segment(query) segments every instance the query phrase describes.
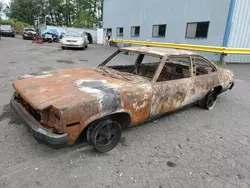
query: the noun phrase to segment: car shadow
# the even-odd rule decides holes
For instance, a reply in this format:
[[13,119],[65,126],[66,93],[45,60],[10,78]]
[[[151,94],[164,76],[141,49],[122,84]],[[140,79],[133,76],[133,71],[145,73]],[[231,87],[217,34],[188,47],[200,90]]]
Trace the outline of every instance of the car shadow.
[[11,104],[7,104],[5,105],[4,105],[2,109],[2,113],[0,115],[0,122],[6,119],[8,119],[8,124],[11,124],[24,125],[25,122],[14,112],[10,105]]

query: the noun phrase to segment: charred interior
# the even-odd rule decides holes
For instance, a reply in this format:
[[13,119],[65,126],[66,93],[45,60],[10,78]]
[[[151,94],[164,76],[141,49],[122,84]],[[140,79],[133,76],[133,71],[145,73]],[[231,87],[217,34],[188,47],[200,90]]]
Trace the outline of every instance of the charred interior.
[[[139,75],[148,79],[148,80],[152,80],[157,70],[160,63],[161,63],[162,59],[158,57],[146,55],[144,54],[137,54],[137,57],[134,65],[125,65],[121,66],[117,65],[113,66],[107,66],[118,71],[123,72]],[[157,81],[167,81],[185,78],[191,77],[191,58],[186,56],[180,57],[182,56],[170,56],[163,67],[161,71],[161,73]],[[193,58],[193,60],[194,74],[197,76],[207,74],[209,74],[215,71],[214,67],[201,58],[197,57],[198,58]]]

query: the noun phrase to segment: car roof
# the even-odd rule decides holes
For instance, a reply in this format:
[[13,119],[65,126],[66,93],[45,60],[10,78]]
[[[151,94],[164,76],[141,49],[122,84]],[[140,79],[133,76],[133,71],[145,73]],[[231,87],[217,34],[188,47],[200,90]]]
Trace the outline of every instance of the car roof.
[[191,51],[178,49],[170,48],[153,47],[124,47],[126,48],[121,48],[122,52],[123,50],[127,51],[140,53],[151,54],[152,54],[160,56],[164,56],[179,55],[198,55],[198,54]]

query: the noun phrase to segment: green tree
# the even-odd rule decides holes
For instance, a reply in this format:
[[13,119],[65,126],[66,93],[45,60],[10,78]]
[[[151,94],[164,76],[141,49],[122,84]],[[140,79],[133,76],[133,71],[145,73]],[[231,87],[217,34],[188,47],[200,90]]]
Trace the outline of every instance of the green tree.
[[87,12],[81,12],[77,14],[75,21],[73,25],[74,27],[85,28],[93,28],[94,24],[94,21],[91,15]]
[[0,0],[0,21],[2,17],[2,13],[3,14],[5,9],[5,5],[3,1]]
[[10,6],[9,6],[7,11],[8,17],[24,22],[31,24],[34,24],[38,17],[42,18],[41,22],[45,21],[45,15],[49,25],[50,24],[55,24],[59,26],[71,26],[73,25],[77,27],[101,27],[102,23],[102,12],[103,0],[11,0]]

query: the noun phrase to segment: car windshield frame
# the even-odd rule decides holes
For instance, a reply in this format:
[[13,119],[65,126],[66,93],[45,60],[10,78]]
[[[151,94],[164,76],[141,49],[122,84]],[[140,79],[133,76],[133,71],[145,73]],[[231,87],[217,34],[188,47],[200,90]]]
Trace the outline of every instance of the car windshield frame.
[[11,25],[0,25],[0,29],[3,30],[11,30],[12,29]]
[[[100,64],[98,66],[99,68],[103,67],[107,67],[112,69],[112,66],[108,66],[108,63],[114,58],[121,53],[127,52],[136,53],[139,55],[137,56],[144,55],[148,55],[154,57],[159,57],[161,61],[159,63],[154,74],[154,75],[150,81],[153,83],[155,83],[157,79],[158,78],[160,73],[162,70],[166,60],[168,59],[168,56],[158,55],[160,54],[149,53],[137,51],[125,49],[120,49],[118,50],[110,56],[104,61]],[[136,61],[135,64],[136,66]]]
[[65,36],[72,37],[83,37],[84,36],[83,33],[75,31],[70,31],[66,33]]
[[35,29],[29,28],[25,28],[24,31],[29,32],[29,31],[36,32]]

